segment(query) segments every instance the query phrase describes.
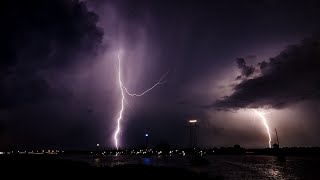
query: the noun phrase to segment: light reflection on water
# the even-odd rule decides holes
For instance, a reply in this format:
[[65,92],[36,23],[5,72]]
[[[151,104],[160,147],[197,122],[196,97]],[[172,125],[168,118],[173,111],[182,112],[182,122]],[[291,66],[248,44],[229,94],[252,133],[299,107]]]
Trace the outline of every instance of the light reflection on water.
[[151,165],[152,165],[152,159],[150,158],[143,158],[143,164],[148,166]]
[[134,164],[171,167],[185,168],[200,173],[204,173],[211,177],[221,176],[227,179],[285,179],[289,180],[302,179],[320,179],[320,157],[288,157],[286,162],[279,162],[276,157],[270,156],[256,156],[252,155],[234,156],[229,155],[229,156],[216,155],[214,156],[205,156],[210,161],[210,165],[197,167],[190,165],[188,157],[172,156],[167,159],[160,157],[143,158],[142,156],[105,156],[94,159],[90,156],[79,156],[67,157],[70,159],[85,161],[94,166],[110,166]]

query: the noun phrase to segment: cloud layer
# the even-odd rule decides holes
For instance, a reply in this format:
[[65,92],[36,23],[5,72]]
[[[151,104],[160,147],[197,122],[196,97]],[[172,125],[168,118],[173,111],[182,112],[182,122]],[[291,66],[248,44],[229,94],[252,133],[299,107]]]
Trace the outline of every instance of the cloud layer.
[[244,78],[248,77],[254,73],[255,68],[252,66],[250,66],[246,65],[245,59],[241,58],[237,58],[236,61],[237,64],[239,69],[241,70],[241,75],[236,78],[239,79],[240,79],[244,77]]
[[36,101],[40,99],[48,97],[52,90],[46,79],[41,73],[44,71],[60,71],[67,68],[84,59],[88,54],[93,55],[101,41],[103,33],[96,25],[98,18],[94,13],[88,11],[84,3],[76,1],[54,0],[56,1],[44,0],[35,0],[28,2],[21,0],[7,1],[1,3],[1,42],[0,47],[1,51],[0,56],[1,61],[0,66],[0,108],[8,108],[23,103]]
[[0,19],[1,23],[0,38],[0,139],[0,148],[15,145],[22,147],[25,143],[29,149],[34,145],[50,146],[51,145],[70,147],[75,144],[86,144],[85,139],[96,135],[88,131],[96,129],[95,125],[87,121],[88,115],[84,108],[88,104],[76,102],[71,90],[75,82],[67,84],[69,77],[64,76],[81,63],[90,64],[94,59],[103,37],[103,33],[96,24],[99,16],[87,10],[85,3],[77,1],[59,0],[34,0],[30,1],[18,0],[9,0],[0,2]]
[[[259,76],[243,80],[233,88],[234,92],[229,96],[215,102],[214,106],[218,108],[227,109],[252,108],[266,107],[279,108],[283,108],[292,104],[305,100],[319,100],[320,93],[320,39],[318,34],[304,40],[299,44],[290,46],[275,57],[271,58],[267,61],[263,61],[258,64],[257,69],[261,71]],[[246,76],[252,74],[252,69],[246,65],[244,59],[238,59],[237,62],[239,67],[242,71],[242,76]]]

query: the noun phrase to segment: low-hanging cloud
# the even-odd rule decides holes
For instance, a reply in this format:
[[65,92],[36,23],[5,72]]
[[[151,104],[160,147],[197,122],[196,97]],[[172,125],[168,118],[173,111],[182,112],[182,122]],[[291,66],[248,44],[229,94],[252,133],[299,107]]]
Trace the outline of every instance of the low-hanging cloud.
[[[213,106],[219,109],[257,108],[268,107],[280,109],[304,100],[319,100],[320,94],[320,70],[319,72],[320,64],[320,38],[318,33],[309,38],[304,39],[300,44],[290,46],[275,57],[271,58],[267,61],[263,61],[259,63],[257,68],[261,71],[259,75],[249,79],[245,79],[235,86],[231,95],[215,102]],[[243,67],[246,67],[245,62],[241,60]],[[237,60],[239,67],[240,67],[239,63],[240,59]],[[246,70],[241,73],[245,75]]]
[[253,66],[251,66],[247,65],[245,59],[241,58],[237,58],[236,61],[237,64],[239,69],[241,70],[241,75],[236,78],[237,79],[245,78],[248,77],[254,73],[255,69]]

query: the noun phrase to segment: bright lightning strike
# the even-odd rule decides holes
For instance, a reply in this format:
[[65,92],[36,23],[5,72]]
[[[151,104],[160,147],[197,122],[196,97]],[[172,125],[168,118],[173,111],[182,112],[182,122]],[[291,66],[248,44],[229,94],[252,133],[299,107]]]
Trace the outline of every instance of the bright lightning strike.
[[269,139],[269,143],[268,141],[269,145],[269,148],[271,148],[271,136],[269,126],[267,123],[267,121],[265,117],[264,118],[264,113],[258,112],[257,110],[253,109],[253,110],[261,119],[267,131],[267,132]]
[[121,79],[121,59],[120,54],[119,52],[117,56],[118,60],[118,66],[119,64],[118,74],[118,79],[121,92],[121,97],[122,95],[121,102],[121,108],[119,114],[119,116],[117,120],[117,126],[116,130],[114,134],[114,140],[116,148],[118,149],[118,135],[120,131],[121,127],[121,126],[120,122],[122,118],[122,114],[124,110],[124,105],[125,99],[123,87]]
[[121,123],[123,111],[125,110],[125,106],[124,103],[127,102],[125,97],[125,93],[130,96],[133,96],[138,97],[142,96],[153,89],[154,88],[159,85],[166,83],[166,82],[162,80],[165,78],[168,73],[167,71],[163,76],[162,76],[158,82],[148,89],[143,92],[139,94],[131,93],[129,93],[128,89],[124,86],[121,77],[121,52],[118,52],[117,56],[118,62],[118,80],[121,93],[121,107],[117,121],[117,125],[116,130],[114,134],[114,142],[117,149],[119,148],[118,136],[120,132],[121,128]]

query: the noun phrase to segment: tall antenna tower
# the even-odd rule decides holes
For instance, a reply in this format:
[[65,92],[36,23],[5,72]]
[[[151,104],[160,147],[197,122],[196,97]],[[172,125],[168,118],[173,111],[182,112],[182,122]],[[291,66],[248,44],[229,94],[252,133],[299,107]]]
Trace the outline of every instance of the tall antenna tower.
[[277,143],[280,149],[280,146],[278,136],[277,130],[275,129],[277,141]]

